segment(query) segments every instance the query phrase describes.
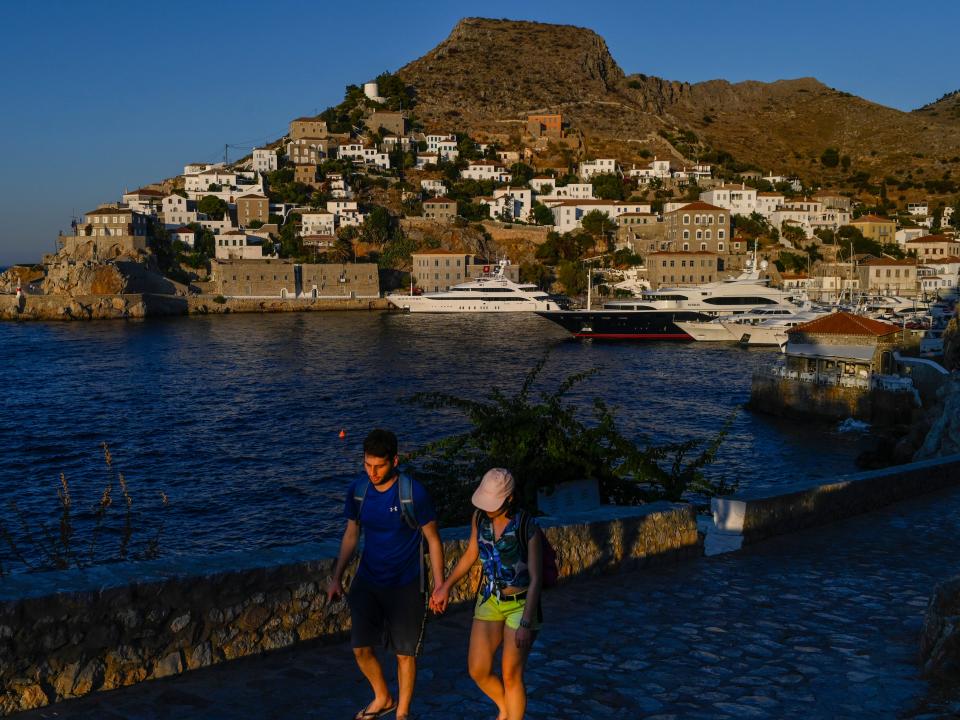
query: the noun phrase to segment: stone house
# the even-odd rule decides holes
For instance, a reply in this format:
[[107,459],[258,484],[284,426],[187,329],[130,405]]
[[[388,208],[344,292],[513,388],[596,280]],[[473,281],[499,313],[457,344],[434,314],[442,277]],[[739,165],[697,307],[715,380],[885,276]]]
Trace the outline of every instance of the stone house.
[[722,207],[699,201],[684,205],[674,210],[664,213],[664,222],[666,226],[666,238],[672,251],[697,251],[724,254],[730,252],[730,211]]
[[318,165],[314,163],[298,163],[294,165],[294,178],[295,182],[302,183],[311,186],[317,186],[318,169]]
[[785,350],[787,370],[814,374],[816,381],[827,380],[838,384],[843,378],[867,378],[872,374],[892,374],[895,369],[893,353],[901,343],[901,328],[893,324],[845,312],[837,312],[788,329],[788,342]]
[[292,261],[272,258],[259,260],[211,260],[211,278],[215,293],[228,297],[299,298],[377,298],[380,294],[378,269],[375,263],[322,264],[299,264]]
[[875,241],[881,244],[894,244],[896,241],[895,237],[896,233],[896,221],[870,214],[852,220],[849,224],[860,231],[864,237]]
[[698,285],[716,281],[720,267],[720,259],[717,253],[704,251],[658,251],[646,254],[647,278],[652,288]]
[[650,253],[668,249],[666,241],[666,225],[657,215],[650,213],[625,213],[617,216],[617,249],[624,247],[630,248],[632,252],[645,256]]
[[308,137],[306,138],[299,138],[289,141],[286,146],[286,153],[289,161],[294,164],[310,164],[317,165],[330,155],[340,145],[335,138],[320,138]]
[[215,258],[219,260],[239,259],[250,260],[260,259],[263,257],[261,241],[248,236],[243,230],[230,230],[215,236]]
[[[413,253],[411,274],[417,286],[428,292],[435,292],[447,290],[453,286],[481,276],[488,275],[495,270],[494,265],[471,254],[455,252],[439,248],[422,252]],[[504,276],[515,282],[519,282],[519,266],[508,264],[504,268]]]
[[267,223],[269,219],[269,200],[266,196],[259,193],[251,193],[239,196],[236,200],[237,222],[239,226],[244,227],[248,226],[252,221],[258,221],[261,223]]
[[382,130],[397,136],[402,136],[406,134],[407,130],[407,117],[405,113],[396,111],[390,111],[376,110],[366,119],[366,126],[373,131],[378,131]]
[[442,196],[423,201],[423,217],[443,221],[451,221],[457,217],[457,202],[447,197]]
[[887,258],[874,258],[860,263],[856,269],[860,289],[868,294],[896,295],[912,297],[918,294],[918,280],[917,263],[914,259],[898,260]]
[[289,127],[289,135],[292,140],[296,140],[304,138],[325,138],[328,134],[328,128],[326,122],[316,117],[311,118],[307,117],[303,117],[292,120]]
[[563,121],[562,114],[533,114],[528,116],[526,127],[527,133],[536,137],[545,137],[559,139],[563,137]]

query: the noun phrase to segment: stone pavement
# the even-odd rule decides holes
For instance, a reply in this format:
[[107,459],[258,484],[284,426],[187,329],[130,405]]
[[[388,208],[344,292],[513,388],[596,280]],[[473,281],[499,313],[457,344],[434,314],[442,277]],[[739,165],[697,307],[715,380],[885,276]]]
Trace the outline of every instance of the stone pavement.
[[[711,718],[960,718],[960,695],[940,695],[917,675],[918,636],[926,603],[935,582],[960,572],[960,489],[952,489],[839,523],[767,541],[732,554],[575,583],[548,591],[544,601],[546,626],[532,656],[528,672],[529,718],[647,718],[651,720]],[[64,717],[73,720],[170,719],[186,720],[348,718],[369,699],[347,645],[305,645],[16,715],[17,720]],[[469,615],[461,610],[430,623],[414,709],[417,719],[494,718],[496,713],[466,675],[465,664]]]

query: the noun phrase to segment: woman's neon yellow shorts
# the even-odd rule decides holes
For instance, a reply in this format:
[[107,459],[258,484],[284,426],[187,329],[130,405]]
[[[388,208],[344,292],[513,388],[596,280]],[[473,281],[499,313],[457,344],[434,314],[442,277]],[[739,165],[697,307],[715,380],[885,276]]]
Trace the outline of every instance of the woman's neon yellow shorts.
[[[497,622],[504,622],[508,628],[515,630],[519,629],[526,602],[526,598],[512,599],[500,599],[495,595],[491,595],[485,602],[479,595],[475,607],[474,619]],[[534,618],[531,629],[536,630],[540,629],[540,623]]]

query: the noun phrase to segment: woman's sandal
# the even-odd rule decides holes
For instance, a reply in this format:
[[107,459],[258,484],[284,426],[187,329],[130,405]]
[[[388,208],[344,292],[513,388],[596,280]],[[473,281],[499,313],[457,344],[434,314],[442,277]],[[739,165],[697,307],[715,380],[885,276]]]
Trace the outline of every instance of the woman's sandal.
[[375,711],[369,711],[368,709],[369,705],[362,708],[353,716],[353,720],[372,720],[383,717],[396,711],[398,705],[395,701],[394,705]]

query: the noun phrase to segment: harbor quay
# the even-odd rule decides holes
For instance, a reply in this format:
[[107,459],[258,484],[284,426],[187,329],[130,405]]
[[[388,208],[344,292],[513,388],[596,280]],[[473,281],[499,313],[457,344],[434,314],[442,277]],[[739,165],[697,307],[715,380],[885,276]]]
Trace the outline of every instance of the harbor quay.
[[[659,506],[631,525],[622,517],[609,519],[631,531],[610,535],[606,547],[643,547],[669,536],[687,548],[666,562],[628,562],[626,549],[616,558],[584,553],[580,563],[606,566],[546,592],[543,602],[545,625],[535,645],[526,674],[530,717],[573,718],[951,718],[960,713],[960,691],[929,682],[921,673],[920,638],[934,586],[960,572],[955,548],[960,516],[957,457],[916,478],[924,489],[940,489],[839,521],[757,539],[745,534],[743,549],[711,556],[690,552],[689,516],[681,506]],[[17,718],[315,718],[348,717],[370,699],[346,643],[312,641],[12,715]],[[490,707],[465,670],[470,617],[462,608],[429,619],[413,714],[419,718],[474,718],[489,715]],[[849,507],[854,492],[867,490],[866,482],[850,482],[843,503]],[[600,537],[594,530],[574,529],[569,540]],[[832,490],[818,502],[831,520],[837,506],[830,508]],[[609,574],[611,560],[616,560],[620,573]],[[787,495],[784,509],[797,501]]]

